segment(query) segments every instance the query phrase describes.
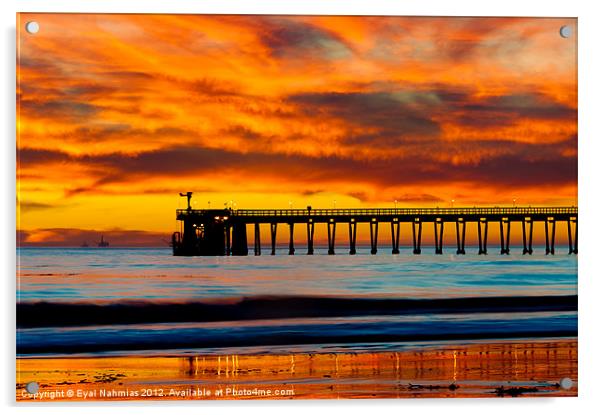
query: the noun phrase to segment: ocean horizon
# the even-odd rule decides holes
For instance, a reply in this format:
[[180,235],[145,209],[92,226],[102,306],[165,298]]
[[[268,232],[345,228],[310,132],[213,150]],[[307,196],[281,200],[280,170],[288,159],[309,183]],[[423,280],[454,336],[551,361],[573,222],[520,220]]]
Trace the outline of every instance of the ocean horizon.
[[341,350],[359,352],[403,348],[410,344],[436,344],[442,342],[577,337],[577,257],[573,255],[545,255],[538,245],[533,255],[522,255],[517,247],[510,255],[500,255],[492,248],[488,256],[478,255],[469,248],[466,255],[447,253],[436,255],[423,249],[423,255],[413,255],[409,248],[402,247],[400,255],[393,255],[385,249],[371,256],[368,247],[359,247],[357,256],[344,254],[324,257],[318,247],[315,255],[289,255],[286,247],[279,248],[276,255],[237,257],[173,257],[169,248],[20,248],[18,254],[17,354],[21,356],[80,354],[161,353],[177,354],[229,352],[268,353],[273,349],[279,352]]

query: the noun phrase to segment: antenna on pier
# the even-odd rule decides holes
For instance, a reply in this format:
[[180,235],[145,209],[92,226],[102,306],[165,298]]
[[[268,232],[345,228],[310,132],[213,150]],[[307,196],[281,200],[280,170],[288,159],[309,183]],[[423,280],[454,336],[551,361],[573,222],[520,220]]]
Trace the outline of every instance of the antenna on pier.
[[187,192],[185,193],[180,193],[178,194],[182,197],[187,197],[187,210],[191,211],[191,199],[193,192]]

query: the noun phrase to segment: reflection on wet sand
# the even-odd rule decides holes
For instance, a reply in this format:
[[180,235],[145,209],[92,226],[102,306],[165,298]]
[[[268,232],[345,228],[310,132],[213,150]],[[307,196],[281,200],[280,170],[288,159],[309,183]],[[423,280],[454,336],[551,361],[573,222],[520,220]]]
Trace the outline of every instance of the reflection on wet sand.
[[[51,395],[57,400],[84,400],[84,395],[94,400],[137,399],[232,399],[283,398],[288,399],[345,398],[465,397],[577,396],[577,340],[571,339],[530,342],[511,341],[415,348],[397,352],[357,353],[308,353],[273,355],[197,355],[185,357],[140,357],[19,358],[17,362],[17,400],[34,400],[24,389],[27,383],[34,381],[39,383],[41,392],[50,392],[43,397],[47,401]],[[566,391],[557,382],[566,377],[573,379],[573,387]]]

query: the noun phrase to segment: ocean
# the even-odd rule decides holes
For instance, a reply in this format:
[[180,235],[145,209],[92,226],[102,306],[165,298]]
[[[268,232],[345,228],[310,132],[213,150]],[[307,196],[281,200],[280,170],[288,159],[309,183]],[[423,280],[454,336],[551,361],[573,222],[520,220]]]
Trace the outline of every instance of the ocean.
[[371,256],[368,247],[362,246],[354,257],[344,253],[328,256],[325,247],[317,247],[314,256],[303,255],[301,246],[292,257],[283,246],[274,257],[269,255],[238,257],[173,257],[169,248],[18,248],[17,315],[17,356],[140,355],[246,354],[393,351],[430,345],[512,339],[526,340],[572,338],[577,337],[577,257],[558,250],[557,255],[545,255],[542,247],[536,247],[533,256],[521,255],[522,247],[512,247],[510,255],[502,256],[492,247],[488,256],[478,256],[474,247],[467,247],[467,255],[454,255],[451,249],[438,256],[425,247],[422,255],[412,255],[411,250],[402,246],[400,255],[392,255],[386,248]]

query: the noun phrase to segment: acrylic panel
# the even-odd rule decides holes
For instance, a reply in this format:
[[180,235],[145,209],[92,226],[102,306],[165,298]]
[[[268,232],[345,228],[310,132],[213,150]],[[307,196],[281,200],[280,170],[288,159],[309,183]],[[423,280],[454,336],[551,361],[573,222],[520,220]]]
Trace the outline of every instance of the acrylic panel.
[[577,18],[90,14],[21,14],[17,15],[17,401],[71,401],[474,397],[513,398],[577,395]]

